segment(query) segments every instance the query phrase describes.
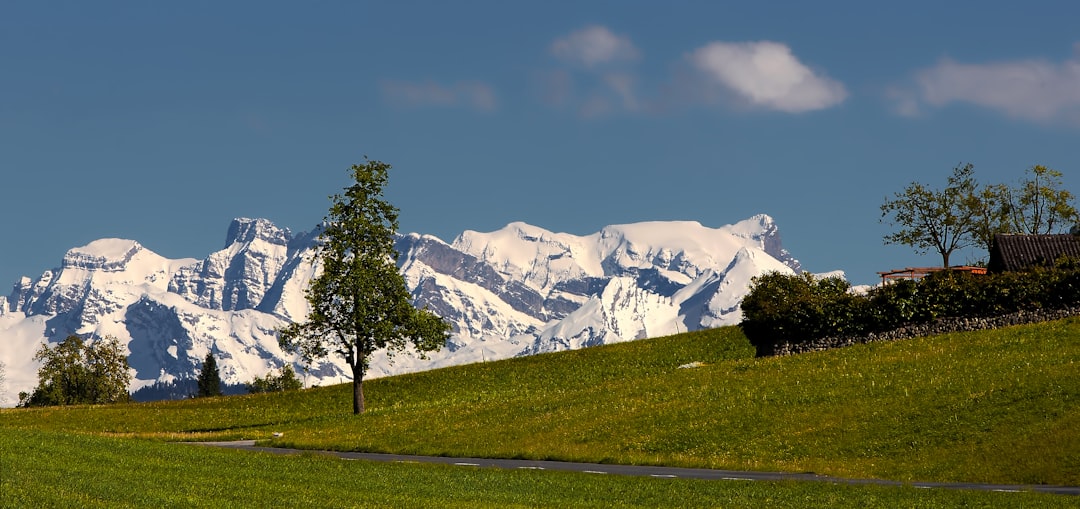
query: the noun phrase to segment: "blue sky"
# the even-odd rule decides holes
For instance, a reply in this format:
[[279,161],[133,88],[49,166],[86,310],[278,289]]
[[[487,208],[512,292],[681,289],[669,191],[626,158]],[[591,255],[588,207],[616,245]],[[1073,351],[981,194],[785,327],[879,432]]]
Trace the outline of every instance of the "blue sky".
[[[366,156],[393,164],[388,199],[401,209],[401,231],[429,233],[448,241],[465,229],[489,231],[520,220],[558,232],[589,234],[606,225],[652,220],[696,220],[713,228],[764,212],[777,219],[785,245],[811,271],[843,269],[856,284],[876,281],[876,271],[938,262],[902,246],[883,246],[879,205],[914,179],[938,187],[958,163],[973,162],[979,181],[1013,183],[1035,163],[1058,169],[1073,192],[1080,180],[1080,8],[1069,2],[904,2],[884,7],[875,2],[76,2],[0,2],[0,285],[58,266],[67,249],[104,237],[130,238],[169,258],[202,257],[222,247],[231,218],[264,217],[297,231],[309,230],[326,214],[329,196],[348,184],[346,169]],[[983,256],[973,251],[953,257],[960,263]]]

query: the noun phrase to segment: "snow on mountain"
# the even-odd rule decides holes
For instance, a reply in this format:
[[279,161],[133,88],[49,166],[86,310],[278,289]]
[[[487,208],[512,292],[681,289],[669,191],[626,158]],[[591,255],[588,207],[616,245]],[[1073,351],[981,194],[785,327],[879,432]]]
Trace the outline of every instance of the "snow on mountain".
[[204,308],[222,310],[246,309],[253,307],[262,301],[263,296],[273,283],[286,261],[291,234],[288,229],[279,228],[268,220],[240,218],[233,221],[229,228],[225,248],[212,254],[199,263],[182,268],[170,281],[169,290]]
[[[398,238],[399,265],[417,306],[425,306],[451,322],[454,333],[443,349],[425,359],[406,353],[391,357],[380,351],[371,361],[370,377],[638,339],[736,323],[742,318],[738,306],[753,276],[769,271],[794,272],[801,266],[781,245],[777,227],[769,216],[759,215],[731,225],[711,229],[693,221],[639,223],[610,226],[586,236],[557,233],[519,222],[489,233],[465,231],[450,244],[430,235],[409,234]],[[21,278],[7,298],[0,297],[0,361],[7,365],[8,391],[0,391],[0,404],[13,405],[19,391],[31,389],[37,380],[33,354],[42,342],[56,342],[73,333],[88,337],[114,336],[127,346],[134,377],[132,388],[195,377],[207,352],[213,352],[226,383],[244,383],[288,362],[303,372],[296,359],[280,351],[274,330],[307,314],[304,290],[318,271],[313,261],[318,231],[296,235],[264,219],[238,218],[230,224],[224,248],[202,259],[167,260],[131,240],[103,239],[68,251],[59,268],[43,272],[37,279]],[[310,368],[307,383],[336,383],[350,379],[342,360],[332,359]]]

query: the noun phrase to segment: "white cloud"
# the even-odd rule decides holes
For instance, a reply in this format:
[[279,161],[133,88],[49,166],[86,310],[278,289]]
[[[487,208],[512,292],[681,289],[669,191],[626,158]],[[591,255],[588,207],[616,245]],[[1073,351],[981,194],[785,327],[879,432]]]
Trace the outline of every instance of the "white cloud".
[[847,92],[843,84],[821,73],[814,72],[795,57],[788,46],[777,42],[761,41],[757,42],[713,42],[696,50],[687,57],[690,63],[701,75],[706,88],[718,86],[751,105],[791,113],[798,113],[822,109],[837,105],[846,99]]
[[494,90],[485,83],[473,81],[465,81],[444,85],[431,81],[417,83],[394,80],[384,80],[380,83],[383,96],[396,103],[412,107],[438,106],[447,107],[465,107],[481,111],[494,111],[497,107],[497,99]]
[[1040,122],[1067,121],[1080,119],[1080,55],[1059,64],[1035,59],[983,64],[966,64],[944,59],[935,66],[918,71],[915,76],[915,92],[911,93],[920,103],[936,107],[942,107],[952,103],[968,103],[1000,112],[1011,117]]
[[551,45],[551,53],[557,58],[563,61],[581,65],[590,68],[609,63],[632,61],[638,59],[638,51],[629,38],[616,35],[607,28],[599,25],[587,27],[555,40]]

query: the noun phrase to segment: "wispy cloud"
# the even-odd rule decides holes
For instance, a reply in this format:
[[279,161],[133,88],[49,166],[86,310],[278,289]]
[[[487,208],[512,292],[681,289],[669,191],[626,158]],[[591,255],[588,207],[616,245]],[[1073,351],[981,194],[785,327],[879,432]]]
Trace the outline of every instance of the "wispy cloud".
[[1065,121],[1080,124],[1080,44],[1072,58],[1059,63],[1037,59],[978,64],[959,63],[949,59],[943,59],[937,65],[915,72],[913,86],[906,88],[895,88],[889,92],[889,98],[894,101],[898,113],[908,115],[920,114],[927,107],[943,107],[953,103],[967,103],[997,111],[1010,117],[1037,122],[1050,122]]
[[494,111],[498,105],[497,97],[492,87],[483,82],[473,81],[463,81],[446,85],[430,81],[420,83],[396,80],[381,80],[380,85],[383,96],[394,103],[410,107],[427,107],[431,106],[448,107],[463,107],[486,112]]
[[628,37],[617,35],[604,26],[593,25],[559,38],[552,42],[550,50],[554,56],[562,61],[581,65],[585,67],[592,68],[606,64],[621,62],[636,61],[640,53]]
[[828,108],[839,104],[845,100],[848,94],[844,85],[821,72],[815,72],[800,61],[786,44],[769,41],[753,42],[712,42],[692,52],[687,58],[693,68],[698,71],[696,88],[712,96],[722,91],[751,106],[791,113],[799,113]]
[[640,57],[640,53],[629,37],[616,34],[605,26],[592,25],[555,39],[549,46],[550,54],[560,63],[560,68],[541,75],[540,83],[542,94],[550,104],[572,108],[583,117],[597,117],[619,112],[630,112],[638,110],[640,106],[637,88],[638,81],[634,66]]

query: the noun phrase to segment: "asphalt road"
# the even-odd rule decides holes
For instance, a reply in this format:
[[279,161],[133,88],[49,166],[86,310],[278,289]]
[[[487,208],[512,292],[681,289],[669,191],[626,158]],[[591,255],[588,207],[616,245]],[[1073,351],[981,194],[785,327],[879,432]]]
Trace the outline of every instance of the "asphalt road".
[[[1036,492],[1069,495],[1080,495],[1080,487],[1035,485],[1010,485],[975,483],[944,483],[922,482],[905,483],[878,479],[846,479],[807,473],[792,473],[718,470],[708,469],[563,462],[509,459],[461,458],[330,451],[316,451],[344,459],[383,462],[432,463],[474,468],[524,469],[564,471],[598,475],[618,475],[734,481],[806,481],[856,485],[865,484],[893,486],[910,486],[929,489],[959,489],[1006,492]],[[314,451],[256,446],[254,440],[226,442],[195,442],[191,444],[213,446],[276,454],[289,454],[310,453]]]

